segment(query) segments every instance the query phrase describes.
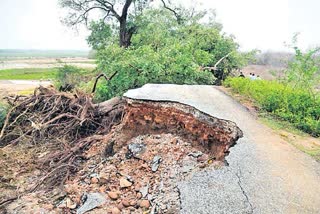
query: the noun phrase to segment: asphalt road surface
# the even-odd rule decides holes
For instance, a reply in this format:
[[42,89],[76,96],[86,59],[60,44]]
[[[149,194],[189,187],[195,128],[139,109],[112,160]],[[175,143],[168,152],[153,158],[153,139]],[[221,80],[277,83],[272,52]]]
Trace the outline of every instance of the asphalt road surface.
[[313,159],[282,140],[278,135],[255,119],[246,108],[220,90],[219,87],[207,86],[165,85],[148,84],[141,88],[129,91],[124,96],[135,99],[156,100],[174,101],[190,105],[215,117],[231,120],[237,123],[244,135],[232,149],[226,159],[230,165],[217,170],[209,169],[196,173],[189,179],[178,184],[180,195],[181,207],[180,211],[184,214],[242,213],[320,213],[320,164]]

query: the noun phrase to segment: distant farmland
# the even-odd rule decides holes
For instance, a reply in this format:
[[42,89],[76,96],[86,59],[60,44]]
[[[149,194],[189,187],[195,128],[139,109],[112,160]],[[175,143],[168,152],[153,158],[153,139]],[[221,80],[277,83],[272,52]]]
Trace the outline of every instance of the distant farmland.
[[9,49],[0,49],[0,59],[21,58],[51,58],[72,57],[83,57],[87,58],[89,54],[89,50],[29,50]]

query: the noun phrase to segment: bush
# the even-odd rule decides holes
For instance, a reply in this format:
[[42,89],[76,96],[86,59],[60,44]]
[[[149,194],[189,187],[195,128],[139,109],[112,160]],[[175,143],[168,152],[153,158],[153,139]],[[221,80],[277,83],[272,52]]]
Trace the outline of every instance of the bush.
[[231,87],[236,92],[244,95],[253,99],[262,110],[269,112],[283,120],[288,121],[298,128],[316,137],[320,136],[320,98],[319,94],[314,95],[310,94],[308,90],[290,86],[289,84],[281,83],[274,81],[257,80],[253,81],[245,78],[228,78],[224,83],[227,87]]
[[84,70],[77,67],[68,65],[64,65],[63,67],[59,68],[57,73],[56,80],[56,84],[55,84],[58,89],[62,91],[70,91],[80,84],[83,78],[84,77],[80,75],[85,72]]
[[8,110],[7,105],[4,104],[0,102],[0,131],[1,129],[4,124],[5,118],[6,118],[7,110]]
[[150,46],[143,46],[138,48],[125,50],[125,49],[115,46],[111,46],[103,51],[100,51],[98,56],[101,69],[110,77],[116,70],[118,72],[108,84],[100,83],[97,88],[96,97],[99,101],[109,99],[115,96],[120,96],[129,89],[140,87],[147,83],[164,83],[187,84],[213,84],[215,79],[213,75],[208,71],[201,71],[198,64],[194,61],[189,52],[184,46],[176,44],[174,47],[166,47],[160,50],[155,50]]

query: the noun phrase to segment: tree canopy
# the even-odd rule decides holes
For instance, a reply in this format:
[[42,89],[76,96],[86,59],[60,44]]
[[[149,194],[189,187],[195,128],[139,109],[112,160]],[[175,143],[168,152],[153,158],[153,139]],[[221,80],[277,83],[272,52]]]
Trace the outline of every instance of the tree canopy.
[[[59,0],[62,7],[68,8],[70,13],[66,20],[70,25],[76,25],[80,23],[86,23],[91,33],[87,40],[89,45],[97,51],[98,70],[102,71],[108,76],[113,76],[108,86],[101,84],[97,88],[99,99],[105,99],[120,95],[129,89],[141,86],[148,83],[205,84],[220,84],[231,71],[239,68],[246,64],[247,58],[251,56],[250,52],[246,54],[238,52],[239,46],[235,41],[234,37],[223,33],[221,24],[215,21],[215,11],[205,10],[187,9],[181,6],[175,7],[169,1],[159,0],[157,7],[151,4],[157,1],[147,0],[115,0],[111,1],[99,0]],[[93,15],[93,11],[99,11],[98,20],[88,17]]]
[[[126,47],[130,46],[131,42],[132,35],[136,32],[137,28],[136,20],[141,16],[143,11],[149,7],[153,0],[60,0],[59,2],[61,7],[66,8],[70,11],[64,20],[67,25],[74,26],[83,23],[87,25],[91,22],[90,21],[97,17],[101,23],[107,23],[114,26],[114,30],[118,30],[119,40],[119,45],[122,47]],[[165,8],[174,14],[178,22],[182,22],[182,18],[176,10],[168,6],[165,0],[160,0]]]

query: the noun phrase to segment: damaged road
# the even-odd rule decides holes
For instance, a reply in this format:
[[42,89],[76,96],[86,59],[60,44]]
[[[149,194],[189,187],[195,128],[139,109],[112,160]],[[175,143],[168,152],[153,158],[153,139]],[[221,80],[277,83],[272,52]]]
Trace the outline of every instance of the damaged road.
[[[52,88],[39,87],[31,97],[13,98],[11,102],[14,107],[10,110],[0,134],[3,159],[0,159],[7,168],[0,168],[0,178],[5,181],[0,196],[0,206],[8,213],[18,213],[49,212],[56,213],[67,212],[83,214],[88,212],[99,213],[140,213],[144,212],[159,213],[178,213],[181,207],[181,196],[177,184],[191,176],[198,171],[202,171],[206,168],[222,168],[225,164],[225,157],[243,134],[234,122],[211,116],[191,106],[175,102],[162,102],[131,99],[127,97],[122,99],[116,98],[97,104],[93,104],[89,95],[80,93],[74,94],[59,92]],[[19,152],[30,153],[31,157],[21,158]],[[10,199],[5,195],[13,195]],[[20,165],[14,164],[20,160]]]
[[179,182],[178,186],[181,204],[180,213],[187,214],[196,213],[200,214],[213,213],[318,213],[320,209],[320,164],[313,159],[282,140],[278,135],[255,119],[248,110],[216,87],[210,86],[164,85],[148,84],[141,88],[127,92],[124,96],[134,99],[160,101],[172,101],[187,104],[217,118],[221,118],[235,122],[243,132],[243,137],[230,150],[230,154],[225,158],[229,166],[216,170],[208,168],[193,174],[189,179]]
[[58,93],[52,89],[42,89],[31,98],[23,99],[17,107],[12,111],[12,115],[22,115],[18,121],[13,117],[8,119],[6,128],[2,133],[2,147],[0,153],[0,177],[1,181],[0,206],[5,213],[117,213],[200,213],[317,213],[320,208],[320,170],[319,163],[284,142],[269,129],[262,125],[241,105],[215,87],[210,86],[164,85],[147,84],[142,88],[128,91],[122,100],[116,98],[99,104],[93,104],[88,95]]

